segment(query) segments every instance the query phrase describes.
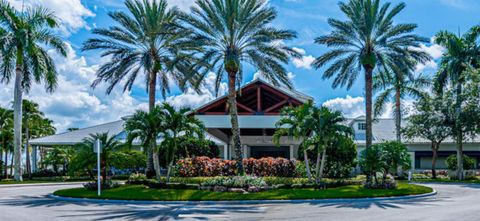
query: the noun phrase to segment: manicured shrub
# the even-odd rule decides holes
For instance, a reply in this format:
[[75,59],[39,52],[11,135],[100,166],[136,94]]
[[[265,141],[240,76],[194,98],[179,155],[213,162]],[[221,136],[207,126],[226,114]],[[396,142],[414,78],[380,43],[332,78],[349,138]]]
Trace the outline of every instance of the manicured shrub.
[[[463,164],[464,170],[469,170],[474,169],[475,165],[475,160],[466,155],[463,155]],[[446,163],[449,170],[457,170],[457,157],[454,153],[453,155],[451,155],[447,158]]]
[[[114,182],[110,180],[107,180],[105,183],[101,182],[101,189],[111,189],[119,187],[121,185],[117,182]],[[84,184],[83,183],[84,188],[90,191],[94,191],[97,190],[98,186],[96,185],[98,185],[96,181],[91,181],[93,182],[88,182]]]
[[[207,177],[222,176],[233,176],[237,175],[236,166],[236,162],[233,160],[225,160],[216,158],[212,159],[205,157],[196,157],[192,158],[188,158],[180,160],[176,163],[175,173],[177,176],[184,177],[196,177],[203,176]],[[282,158],[268,158],[256,159],[250,158],[243,160],[246,174],[254,176],[268,176],[291,177],[295,177],[295,162]]]
[[135,173],[131,174],[126,183],[126,184],[135,185],[143,184],[147,184],[148,179],[146,175],[141,173]]

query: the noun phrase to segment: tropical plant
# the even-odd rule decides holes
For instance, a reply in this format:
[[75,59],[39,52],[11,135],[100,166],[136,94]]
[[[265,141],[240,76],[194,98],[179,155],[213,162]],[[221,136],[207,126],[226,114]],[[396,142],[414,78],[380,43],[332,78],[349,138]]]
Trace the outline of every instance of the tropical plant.
[[163,103],[160,107],[162,112],[162,130],[160,131],[160,135],[163,139],[161,147],[166,154],[166,158],[168,163],[166,181],[169,182],[170,180],[170,176],[174,161],[175,161],[175,154],[178,149],[180,140],[183,137],[196,137],[200,139],[204,139],[204,134],[205,128],[202,122],[193,116],[187,113],[191,110],[188,108],[182,108],[177,111],[174,107],[167,103]]
[[464,135],[460,121],[463,103],[462,95],[463,86],[468,79],[465,75],[472,69],[479,68],[480,54],[480,47],[478,43],[480,35],[480,26],[473,26],[468,32],[461,36],[455,34],[447,31],[442,31],[435,35],[435,43],[443,46],[446,50],[440,61],[440,66],[436,78],[436,88],[441,94],[444,88],[454,88],[455,101],[454,105],[456,109],[454,119],[456,123],[455,129],[452,132],[456,142],[458,162],[457,169],[457,177],[461,180],[463,180],[463,168],[462,164]]
[[18,11],[5,1],[0,1],[0,50],[2,54],[0,69],[2,69],[1,77],[1,81],[8,83],[15,75],[14,90],[14,125],[15,137],[14,141],[15,153],[15,180],[22,181],[22,110],[22,97],[24,92],[29,92],[33,81],[36,83],[44,82],[47,92],[53,92],[57,84],[55,64],[46,49],[50,48],[66,57],[66,46],[62,40],[51,30],[58,26],[58,22],[51,11],[40,7],[28,8],[24,11]]
[[30,149],[29,140],[31,139],[31,135],[32,127],[39,126],[43,126],[35,124],[41,124],[44,117],[44,113],[39,110],[39,106],[37,103],[24,99],[22,103],[22,111],[23,119],[22,123],[24,132],[25,145],[26,165],[26,170],[29,178],[31,178],[31,172],[32,168],[31,163],[31,153]]
[[264,77],[276,85],[283,84],[292,88],[286,69],[282,65],[288,62],[291,55],[298,56],[298,53],[280,42],[297,37],[293,31],[276,29],[270,25],[277,15],[275,9],[262,0],[197,0],[196,5],[191,8],[191,13],[182,15],[182,21],[195,32],[190,39],[190,44],[198,47],[196,52],[198,59],[194,68],[200,72],[199,83],[206,76],[208,72],[213,71],[217,74],[215,87],[217,94],[221,81],[226,78],[228,83],[228,104],[232,128],[232,142],[239,171],[243,172],[242,159],[242,151],[236,99],[237,95],[236,88],[240,86],[243,78],[244,64],[249,64],[256,68]]
[[[1,147],[0,151],[2,154],[1,153],[0,155],[0,159],[4,165],[4,166],[1,167],[5,170],[1,170],[0,173],[4,171],[4,176],[6,179],[8,175],[7,172],[8,164],[7,166],[8,152],[12,149],[13,133],[13,111],[8,109],[2,108],[0,108],[0,136],[1,144],[0,142]],[[4,159],[2,155],[3,153],[4,155]]]
[[328,23],[334,30],[329,34],[321,36],[315,39],[316,43],[333,49],[317,58],[313,64],[318,69],[326,66],[330,64],[323,74],[324,79],[335,77],[332,84],[333,87],[344,86],[351,88],[363,67],[365,74],[366,127],[366,144],[367,150],[372,144],[372,102],[373,74],[375,70],[380,70],[397,69],[397,61],[408,59],[413,61],[424,62],[429,60],[429,56],[424,52],[418,49],[420,42],[428,42],[428,39],[416,35],[412,33],[416,28],[417,24],[395,24],[393,20],[406,6],[403,2],[391,7],[391,3],[381,4],[380,0],[350,0],[346,2],[338,2],[340,9],[347,18],[347,20],[343,21],[336,19],[329,19]]
[[317,153],[316,172],[316,183],[319,184],[323,176],[327,155],[326,156],[327,148],[331,147],[342,137],[350,137],[354,134],[352,128],[343,124],[345,120],[341,112],[337,111],[332,111],[328,108],[323,106],[319,108],[313,108],[311,115],[310,122],[309,126],[312,132],[311,136],[307,137],[305,141],[306,145],[316,149]]
[[326,155],[328,156],[326,160],[324,173],[326,177],[331,178],[338,178],[342,179],[352,177],[352,172],[357,164],[357,151],[355,143],[351,137],[343,136],[339,136],[334,142],[333,144],[327,147]]
[[[146,80],[146,89],[149,95],[149,111],[153,110],[155,105],[157,84],[163,97],[170,91],[169,79],[174,79],[182,89],[184,78],[182,68],[189,58],[182,55],[182,45],[178,41],[185,37],[189,32],[177,24],[178,9],[174,7],[170,9],[166,0],[126,0],[125,5],[129,13],[122,11],[110,12],[109,16],[118,24],[107,28],[96,28],[91,31],[100,37],[88,39],[84,44],[82,50],[103,50],[102,56],[112,57],[108,62],[102,65],[97,72],[97,78],[91,86],[95,87],[102,82],[108,82],[107,94],[111,93],[115,86],[124,81],[123,91],[130,90],[139,75],[143,75]],[[147,176],[151,177],[153,173],[153,150],[147,148],[148,159],[147,164]]]
[[75,155],[75,151],[72,147],[66,146],[56,146],[58,147],[54,147],[47,152],[46,156],[42,160],[41,164],[52,166],[53,170],[55,173],[59,173],[59,166],[63,167],[62,168],[62,173],[66,173],[68,171],[69,165],[72,159]]
[[306,169],[306,173],[309,180],[311,181],[312,177],[309,163],[308,152],[307,152],[309,148],[305,142],[302,142],[308,138],[311,134],[310,123],[312,122],[311,117],[311,113],[314,106],[313,102],[308,102],[303,105],[296,107],[287,106],[281,110],[281,118],[276,124],[276,129],[273,137],[273,141],[279,145],[281,136],[288,136],[302,141],[299,146],[299,151],[303,152],[304,161]]
[[431,142],[432,158],[432,178],[436,180],[436,165],[439,149],[442,142],[451,135],[451,129],[448,125],[448,118],[441,111],[442,107],[449,104],[444,103],[441,96],[435,93],[427,96],[415,103],[416,113],[408,117],[407,125],[403,128],[402,132],[406,137],[407,139],[412,140],[419,138],[427,139]]
[[78,159],[79,156],[75,156],[78,158],[75,160],[85,161],[83,162],[90,161],[85,164],[91,164],[91,160],[95,158],[96,155],[93,150],[96,142],[100,139],[101,149],[101,168],[102,174],[103,180],[102,178],[103,185],[106,185],[107,177],[108,173],[107,172],[111,166],[111,156],[114,152],[122,150],[125,146],[113,136],[111,136],[107,133],[98,133],[96,134],[91,134],[90,137],[84,138],[82,143],[78,144],[76,148],[80,149],[80,151],[86,153],[87,157],[84,159]]
[[401,103],[403,98],[407,96],[415,98],[423,98],[426,94],[421,90],[430,85],[431,80],[429,77],[421,75],[416,76],[409,67],[403,67],[408,64],[401,64],[398,71],[391,70],[381,71],[373,78],[373,90],[380,92],[375,99],[374,110],[374,116],[378,116],[384,112],[384,108],[388,103],[393,101],[395,105],[394,112],[395,122],[395,126],[397,141],[401,142],[402,137],[401,135],[402,107]]
[[136,138],[140,141],[140,145],[145,149],[151,149],[153,152],[154,169],[156,176],[157,180],[160,181],[160,169],[157,144],[157,140],[161,130],[163,130],[163,124],[162,126],[163,118],[162,111],[160,106],[156,106],[149,112],[138,110],[130,117],[125,121],[125,130],[127,134],[127,144],[131,146]]
[[[466,155],[464,155],[463,158],[463,169],[466,170],[470,170],[475,168],[475,160],[472,158]],[[457,169],[457,159],[456,155],[449,155],[451,156],[447,157],[446,162],[448,169],[451,170],[456,171]]]

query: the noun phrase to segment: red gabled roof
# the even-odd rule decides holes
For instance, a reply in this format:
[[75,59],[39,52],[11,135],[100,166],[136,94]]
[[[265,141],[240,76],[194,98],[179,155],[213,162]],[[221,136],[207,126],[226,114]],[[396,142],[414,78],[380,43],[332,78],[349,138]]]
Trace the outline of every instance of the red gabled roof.
[[[239,115],[279,115],[282,108],[286,106],[298,106],[309,100],[313,99],[312,98],[298,92],[276,87],[259,79],[244,86],[240,89],[241,93],[237,94],[237,106]],[[194,114],[207,115],[228,115],[228,104],[226,95],[215,100],[195,110]]]

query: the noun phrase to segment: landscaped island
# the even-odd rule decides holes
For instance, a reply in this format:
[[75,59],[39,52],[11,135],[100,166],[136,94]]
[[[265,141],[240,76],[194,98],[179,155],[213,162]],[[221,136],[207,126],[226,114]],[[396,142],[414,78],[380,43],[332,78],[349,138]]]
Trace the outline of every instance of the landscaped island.
[[190,189],[152,189],[142,185],[127,185],[116,188],[103,191],[101,196],[97,196],[96,191],[90,191],[83,188],[76,188],[59,190],[54,193],[54,195],[66,197],[102,199],[141,200],[166,201],[217,201],[240,200],[277,200],[300,199],[322,199],[345,198],[389,197],[395,196],[416,195],[434,192],[432,188],[418,185],[399,182],[397,189],[366,189],[361,185],[351,185],[333,188],[318,190],[312,188],[290,189],[278,189],[261,192],[243,194],[245,193],[222,192],[206,191]]

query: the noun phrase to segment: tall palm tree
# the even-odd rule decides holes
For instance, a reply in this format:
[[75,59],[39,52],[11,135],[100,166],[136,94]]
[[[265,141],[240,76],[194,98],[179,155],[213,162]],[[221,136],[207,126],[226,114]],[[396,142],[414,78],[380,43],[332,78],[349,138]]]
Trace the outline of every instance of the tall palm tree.
[[140,141],[141,145],[144,149],[151,149],[153,152],[154,170],[155,168],[156,177],[160,182],[160,167],[158,154],[157,141],[160,132],[163,128],[162,121],[163,123],[163,116],[161,113],[161,109],[159,106],[155,106],[150,112],[146,112],[141,110],[137,110],[134,114],[125,121],[125,130],[127,134],[127,144],[131,146],[133,142],[137,139]]
[[163,130],[160,131],[160,135],[163,139],[162,146],[165,148],[166,158],[168,165],[166,180],[166,182],[169,182],[171,171],[175,158],[175,154],[178,148],[181,137],[196,137],[200,139],[204,139],[204,134],[205,128],[202,122],[193,116],[187,114],[191,110],[188,108],[182,108],[177,111],[174,107],[167,103],[163,103],[161,107],[163,118]]
[[191,8],[191,14],[186,14],[182,17],[187,26],[195,32],[190,40],[190,44],[198,47],[198,67],[203,67],[202,76],[206,76],[207,72],[212,71],[216,72],[216,90],[217,94],[221,82],[226,78],[228,83],[228,103],[232,129],[232,142],[235,152],[235,156],[239,173],[243,173],[242,152],[237,112],[236,89],[242,83],[244,64],[248,64],[258,69],[263,76],[275,84],[282,84],[293,87],[287,75],[287,70],[281,65],[288,63],[290,55],[299,55],[295,51],[280,42],[296,38],[294,31],[277,29],[271,26],[271,22],[276,18],[277,14],[276,10],[268,5],[265,0],[197,0],[196,5]]
[[417,24],[395,24],[393,20],[406,6],[403,2],[392,7],[390,3],[381,4],[379,0],[350,0],[347,2],[342,2],[338,3],[341,11],[346,15],[347,20],[343,21],[335,19],[329,19],[328,23],[334,30],[329,34],[318,37],[315,41],[317,44],[324,45],[333,49],[315,59],[314,65],[317,69],[323,67],[328,66],[323,75],[324,80],[335,76],[332,86],[335,88],[339,86],[344,86],[351,87],[363,69],[364,73],[365,83],[366,115],[366,146],[368,150],[372,143],[372,98],[373,76],[374,70],[379,69],[395,68],[395,61],[400,59],[410,59],[420,62],[425,62],[430,58],[427,54],[418,49],[420,42],[428,42],[428,39],[416,35],[411,33],[416,29]]
[[1,81],[8,83],[11,79],[13,74],[15,74],[14,94],[14,125],[15,137],[14,141],[15,153],[15,180],[22,181],[22,169],[21,165],[22,161],[22,100],[23,92],[28,92],[33,82],[38,83],[44,82],[47,92],[53,92],[57,84],[56,75],[57,74],[54,62],[45,49],[52,48],[63,56],[66,56],[66,46],[62,40],[51,30],[59,25],[57,20],[49,10],[40,7],[28,8],[24,11],[16,11],[7,1],[0,1],[0,48],[2,55],[0,64],[1,74]]
[[303,152],[304,160],[308,179],[312,182],[312,177],[309,162],[308,156],[308,152],[309,147],[307,145],[304,141],[309,137],[312,131],[310,127],[312,122],[311,117],[311,113],[314,106],[313,102],[307,102],[306,104],[296,107],[286,107],[281,110],[281,118],[276,124],[276,129],[273,138],[274,142],[278,144],[282,136],[288,136],[302,141],[299,147]]
[[42,119],[44,118],[44,113],[39,110],[39,106],[37,103],[24,99],[22,103],[22,108],[23,120],[22,122],[25,134],[25,138],[26,166],[27,173],[29,178],[31,178],[31,155],[29,141],[31,137],[32,128],[35,128],[37,123],[38,124],[42,123]]
[[[124,82],[123,91],[130,91],[138,76],[143,75],[146,85],[146,90],[149,95],[149,110],[154,109],[156,96],[156,88],[158,84],[164,99],[170,90],[169,80],[174,79],[183,90],[184,77],[181,70],[182,64],[186,63],[188,57],[182,56],[181,44],[177,42],[190,33],[177,24],[178,9],[174,8],[169,8],[166,0],[126,0],[125,5],[130,14],[122,11],[110,12],[109,16],[118,24],[107,28],[95,28],[92,32],[100,37],[87,40],[83,45],[82,50],[103,50],[102,56],[111,57],[110,61],[102,65],[97,72],[97,78],[91,86],[95,87],[102,82],[107,82],[109,86],[106,91],[109,95],[117,84]],[[147,175],[153,175],[153,163],[152,150],[147,149],[148,156],[147,165]]]
[[379,116],[384,112],[384,108],[388,103],[393,101],[395,105],[394,111],[396,134],[396,138],[398,142],[401,142],[401,135],[402,107],[401,103],[403,98],[407,96],[411,96],[417,98],[424,98],[426,95],[422,90],[431,84],[431,80],[428,76],[420,75],[416,76],[411,70],[403,65],[399,65],[400,67],[399,71],[390,70],[386,71],[381,71],[373,77],[373,91],[379,91],[374,104],[374,116]]
[[89,152],[94,155],[93,152],[93,148],[97,140],[100,140],[101,145],[102,149],[101,154],[101,166],[103,181],[103,185],[105,185],[107,180],[107,176],[108,176],[107,172],[110,167],[109,159],[112,152],[121,150],[125,146],[121,142],[117,140],[115,136],[111,136],[107,133],[102,133],[92,134],[88,137],[83,139],[83,142],[77,145],[77,147],[84,150]]
[[449,84],[451,87],[455,89],[456,103],[456,117],[455,124],[456,129],[454,131],[457,149],[457,176],[459,179],[463,179],[463,143],[464,136],[461,127],[459,118],[462,106],[462,86],[466,80],[465,73],[469,71],[472,68],[479,68],[480,56],[480,47],[478,43],[480,35],[480,26],[473,26],[468,32],[461,36],[455,34],[447,31],[442,31],[435,35],[435,42],[444,47],[446,51],[441,58],[440,65],[435,81],[437,90],[442,93],[443,88]]

